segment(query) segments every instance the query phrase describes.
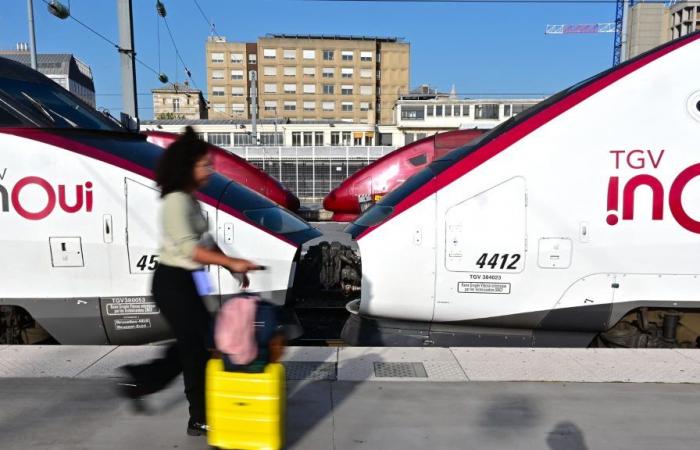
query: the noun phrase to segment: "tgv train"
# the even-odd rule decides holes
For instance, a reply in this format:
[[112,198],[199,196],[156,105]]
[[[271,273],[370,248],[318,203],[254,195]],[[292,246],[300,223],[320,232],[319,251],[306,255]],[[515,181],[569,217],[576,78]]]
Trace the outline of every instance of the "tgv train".
[[473,129],[451,131],[434,135],[421,139],[396,150],[361,169],[348,178],[325,197],[323,203],[324,209],[334,212],[331,220],[345,222],[354,220],[365,210],[382,197],[396,188],[406,180],[436,159],[482,135],[483,130]]
[[439,159],[378,202],[346,229],[358,242],[362,260],[361,300],[347,306],[353,313],[343,329],[343,338],[350,343],[368,345],[472,345],[585,346],[595,341],[623,347],[696,346],[700,330],[700,52],[700,33],[695,33],[669,43],[571,87],[497,127],[474,144],[464,146]]
[[[81,344],[132,344],[155,341],[169,337],[168,329],[150,295],[150,275],[157,265],[159,234],[159,193],[153,180],[153,169],[162,149],[148,142],[145,136],[128,132],[41,74],[19,64],[0,58],[0,266],[2,270],[0,289],[0,305],[23,308],[60,343]],[[267,267],[266,271],[250,273],[250,288],[279,303],[285,302],[293,282],[294,270],[301,244],[321,234],[298,217],[259,194],[216,173],[197,195],[217,243],[227,254],[248,258]],[[227,271],[212,267],[209,272],[216,288],[214,301],[239,291],[239,285]]]
[[[261,194],[282,206],[292,211],[299,211],[300,203],[298,198],[278,181],[242,158],[212,144],[207,144],[215,171]],[[177,139],[178,134],[158,131],[145,131],[144,134],[149,142],[159,146],[165,148]]]

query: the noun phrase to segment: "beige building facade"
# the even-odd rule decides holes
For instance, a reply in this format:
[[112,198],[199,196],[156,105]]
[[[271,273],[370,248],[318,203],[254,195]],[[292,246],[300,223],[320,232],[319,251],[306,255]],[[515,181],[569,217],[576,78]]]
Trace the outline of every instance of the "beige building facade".
[[152,89],[154,112],[154,118],[159,120],[185,119],[189,120],[208,119],[208,109],[204,98],[200,90],[191,88],[190,86],[174,83],[162,88]]
[[641,1],[636,3],[629,8],[627,16],[627,30],[626,51],[627,59],[634,57],[666,42],[686,35],[700,29],[700,1],[682,1],[662,3],[649,3]]
[[394,106],[400,95],[408,91],[409,81],[410,46],[398,38],[299,35],[267,35],[254,44],[227,42],[221,38],[210,38],[206,47],[208,93],[211,104],[211,118],[252,118],[253,108],[257,104],[257,117],[262,119],[308,121],[330,120],[369,124],[391,124],[394,120]]

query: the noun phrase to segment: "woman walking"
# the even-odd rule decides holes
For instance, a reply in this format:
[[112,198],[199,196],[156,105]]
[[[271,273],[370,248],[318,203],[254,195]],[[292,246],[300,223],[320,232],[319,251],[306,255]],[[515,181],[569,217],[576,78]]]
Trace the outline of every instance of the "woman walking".
[[250,261],[226,256],[216,245],[210,234],[199,204],[194,195],[195,191],[205,185],[212,172],[212,167],[206,144],[199,140],[191,127],[187,127],[185,134],[166,149],[156,168],[156,182],[160,186],[162,199],[161,226],[163,238],[160,249],[160,262],[154,273],[152,292],[155,301],[177,340],[166,349],[164,357],[139,365],[128,365],[121,368],[132,380],[122,384],[122,393],[139,404],[141,397],[159,391],[182,372],[184,376],[185,393],[189,404],[189,419],[187,429],[188,435],[202,435],[206,430],[204,397],[205,371],[211,339],[211,319],[201,296],[207,294],[207,274],[204,270],[205,265],[219,265],[234,273],[243,274],[243,285],[247,288],[248,280],[245,274],[260,267]]

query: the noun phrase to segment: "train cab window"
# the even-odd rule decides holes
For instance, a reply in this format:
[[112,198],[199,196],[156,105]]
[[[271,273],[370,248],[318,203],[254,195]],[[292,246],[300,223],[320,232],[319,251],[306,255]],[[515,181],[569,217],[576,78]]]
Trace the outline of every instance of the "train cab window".
[[9,127],[13,126],[22,125],[23,122],[7,111],[0,106],[0,127]]
[[54,128],[77,128],[116,131],[122,131],[121,127],[99,113],[88,105],[82,102],[56,83],[35,83],[13,78],[3,78],[0,82],[0,91],[28,111],[32,111],[39,118]]
[[417,167],[423,165],[427,163],[427,157],[425,153],[421,154],[413,157],[409,159],[409,161],[412,165]]
[[393,207],[376,204],[368,208],[367,212],[360,216],[353,224],[363,227],[369,227],[377,225],[384,221],[384,220],[390,216],[394,209]]
[[284,234],[296,233],[310,228],[308,224],[295,216],[278,207],[264,208],[244,211],[244,215],[253,222],[275,233]]

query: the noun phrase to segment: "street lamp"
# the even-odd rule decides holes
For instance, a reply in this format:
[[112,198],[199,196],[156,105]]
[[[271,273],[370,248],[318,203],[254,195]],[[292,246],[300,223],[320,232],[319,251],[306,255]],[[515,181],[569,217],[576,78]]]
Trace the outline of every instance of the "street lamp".
[[61,19],[67,19],[70,15],[70,6],[66,6],[61,3],[57,0],[52,0],[50,4],[48,4],[48,9],[49,13]]

